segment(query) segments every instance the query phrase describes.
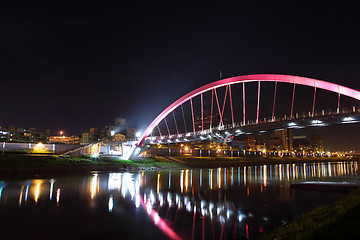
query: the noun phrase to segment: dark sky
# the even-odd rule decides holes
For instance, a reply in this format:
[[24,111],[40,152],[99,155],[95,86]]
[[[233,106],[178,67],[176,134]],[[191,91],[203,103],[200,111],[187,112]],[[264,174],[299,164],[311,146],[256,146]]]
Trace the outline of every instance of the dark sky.
[[0,58],[1,100],[0,126],[14,125],[20,127],[35,127],[41,130],[48,128],[54,133],[62,128],[68,133],[81,133],[93,126],[100,128],[107,124],[112,124],[115,117],[127,117],[129,125],[143,130],[161,111],[175,100],[195,88],[219,79],[220,68],[224,77],[261,73],[277,73],[311,77],[341,84],[356,89],[360,89],[360,61],[359,8],[350,1],[329,1],[316,5],[312,2],[292,1],[285,3],[267,1],[242,4],[164,5],[155,3],[132,6],[82,6],[77,8],[51,7],[47,8],[21,7],[0,10]]

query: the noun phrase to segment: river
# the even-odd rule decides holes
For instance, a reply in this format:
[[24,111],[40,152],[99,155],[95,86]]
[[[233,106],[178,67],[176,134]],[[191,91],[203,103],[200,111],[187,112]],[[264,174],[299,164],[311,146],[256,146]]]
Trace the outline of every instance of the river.
[[208,169],[190,169],[132,172],[115,172],[109,173],[95,172],[79,175],[48,178],[14,179],[0,179],[0,239],[7,239],[256,239],[263,233],[285,224],[297,218],[303,213],[311,210],[318,206],[333,202],[340,197],[340,193],[310,191],[291,188],[292,183],[311,181],[325,181],[353,183],[360,183],[358,161],[342,162],[304,163],[248,166]]

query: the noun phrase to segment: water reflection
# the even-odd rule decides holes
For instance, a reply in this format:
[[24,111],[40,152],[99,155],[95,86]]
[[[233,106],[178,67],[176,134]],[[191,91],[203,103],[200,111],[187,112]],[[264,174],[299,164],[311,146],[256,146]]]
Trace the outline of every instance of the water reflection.
[[[185,169],[178,171],[144,172],[132,173],[111,173],[107,174],[93,173],[88,176],[67,180],[63,178],[55,179],[36,179],[25,181],[0,181],[0,210],[4,211],[13,207],[22,208],[40,207],[53,204],[60,208],[66,209],[69,205],[63,205],[63,197],[65,203],[69,198],[75,204],[85,202],[90,209],[101,209],[106,208],[106,212],[111,215],[124,214],[134,226],[139,223],[131,220],[132,216],[127,214],[132,208],[137,210],[134,214],[151,220],[152,224],[166,236],[171,239],[244,238],[253,239],[258,237],[261,233],[286,222],[318,205],[337,198],[336,194],[315,193],[296,191],[290,188],[290,184],[297,181],[332,179],[336,181],[347,180],[341,177],[354,176],[358,174],[358,161],[351,162],[282,164],[249,166],[209,169]],[[53,193],[56,197],[53,201]]]

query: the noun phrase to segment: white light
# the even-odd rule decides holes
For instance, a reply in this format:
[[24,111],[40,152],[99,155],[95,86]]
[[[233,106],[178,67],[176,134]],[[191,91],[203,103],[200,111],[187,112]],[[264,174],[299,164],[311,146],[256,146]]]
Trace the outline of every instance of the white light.
[[287,125],[291,126],[295,126],[298,125],[294,122],[292,122]]
[[136,132],[136,135],[134,135],[138,138],[141,136],[141,132]]
[[154,220],[155,224],[159,224],[158,223],[160,219],[159,215],[156,213],[154,215]]
[[312,124],[321,124],[323,122],[319,120],[314,120],[313,119]]
[[115,135],[115,131],[113,129],[111,132],[111,136],[114,136]]
[[240,222],[244,219],[244,215],[240,213],[238,216],[238,221]]
[[152,208],[150,201],[148,201],[146,205],[146,209],[148,214],[151,214]]
[[113,210],[113,196],[110,196],[108,204],[109,213],[110,212],[114,211]]
[[348,122],[356,120],[355,119],[351,117],[345,117],[343,120],[344,122]]

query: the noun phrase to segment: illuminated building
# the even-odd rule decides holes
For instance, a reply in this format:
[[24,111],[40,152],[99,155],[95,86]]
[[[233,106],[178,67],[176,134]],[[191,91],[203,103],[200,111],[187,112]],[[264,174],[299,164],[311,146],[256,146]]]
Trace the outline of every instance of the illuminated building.
[[256,141],[254,137],[252,136],[247,136],[246,143],[246,149],[251,150],[255,150],[256,148]]
[[293,144],[294,150],[309,150],[310,146],[306,136],[293,136]]
[[82,133],[81,144],[86,144],[98,142],[100,140],[99,137],[99,133],[97,132],[97,128],[90,128],[89,131],[90,132]]
[[324,151],[323,142],[322,137],[318,135],[312,135],[310,142],[311,150],[313,151],[320,152]]
[[79,137],[75,135],[69,137],[63,136],[50,136],[49,141],[49,143],[55,143],[72,144],[79,144]]
[[11,125],[6,128],[0,127],[0,140],[3,142],[27,143],[35,143],[39,142],[48,143],[49,141],[50,134],[50,130],[46,130],[45,132],[39,132],[34,128],[16,128],[12,125]]
[[274,150],[293,150],[293,142],[292,129],[284,129],[282,130],[275,130],[273,134],[270,134],[270,148]]

